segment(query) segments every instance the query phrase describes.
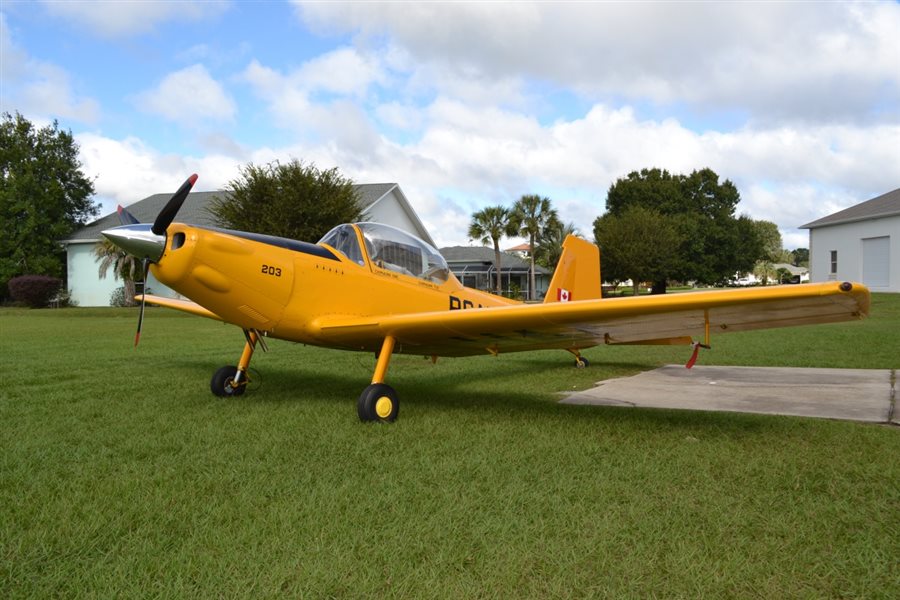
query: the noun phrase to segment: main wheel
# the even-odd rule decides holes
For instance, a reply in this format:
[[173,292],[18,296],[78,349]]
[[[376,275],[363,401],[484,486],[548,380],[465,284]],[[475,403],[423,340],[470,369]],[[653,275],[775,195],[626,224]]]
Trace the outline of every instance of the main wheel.
[[586,358],[582,356],[578,356],[575,360],[575,367],[581,369],[588,367],[590,363]]
[[238,370],[236,366],[224,366],[216,371],[211,380],[210,385],[213,394],[220,397],[226,397],[239,396],[243,394],[246,388],[246,379],[239,384],[235,384],[234,380]]
[[399,408],[399,401],[396,392],[389,386],[385,384],[371,384],[363,391],[358,400],[358,415],[360,420],[364,422],[378,421],[383,422],[392,422],[397,419]]

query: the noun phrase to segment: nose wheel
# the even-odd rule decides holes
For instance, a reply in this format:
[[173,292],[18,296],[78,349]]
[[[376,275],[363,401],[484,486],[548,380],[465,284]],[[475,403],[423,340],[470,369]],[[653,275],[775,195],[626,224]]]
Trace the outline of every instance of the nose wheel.
[[224,366],[216,371],[211,380],[210,385],[213,394],[220,397],[230,397],[242,395],[246,391],[246,386],[249,381],[245,372],[238,376],[239,372],[238,368],[234,366]]

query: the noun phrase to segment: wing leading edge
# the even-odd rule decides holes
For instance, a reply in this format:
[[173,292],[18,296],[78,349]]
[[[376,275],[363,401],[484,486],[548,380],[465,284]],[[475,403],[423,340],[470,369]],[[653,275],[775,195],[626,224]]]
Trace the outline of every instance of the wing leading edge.
[[324,344],[354,349],[377,350],[387,334],[396,337],[398,352],[442,356],[460,356],[554,348],[581,349],[601,344],[638,344],[643,343],[686,344],[717,333],[844,321],[864,318],[869,312],[870,293],[865,286],[857,283],[827,283],[690,293],[543,304],[530,304],[466,310],[344,318],[332,316],[314,321],[315,336]]

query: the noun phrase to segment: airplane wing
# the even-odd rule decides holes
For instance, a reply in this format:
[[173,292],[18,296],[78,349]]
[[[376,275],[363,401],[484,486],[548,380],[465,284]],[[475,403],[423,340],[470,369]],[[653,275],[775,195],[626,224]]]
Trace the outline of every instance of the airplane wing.
[[866,286],[855,283],[828,282],[763,288],[718,290],[714,291],[538,304],[527,304],[488,308],[365,317],[323,317],[312,324],[322,344],[377,351],[388,334],[396,338],[395,352],[441,356],[459,356],[552,348],[581,349],[601,344],[683,344],[707,340],[709,334],[861,319],[868,315],[870,295]]
[[[145,303],[170,308],[195,315],[222,321],[224,320],[214,313],[196,303],[186,300],[175,299],[147,294]],[[141,301],[141,296],[139,295],[135,296],[136,301]]]

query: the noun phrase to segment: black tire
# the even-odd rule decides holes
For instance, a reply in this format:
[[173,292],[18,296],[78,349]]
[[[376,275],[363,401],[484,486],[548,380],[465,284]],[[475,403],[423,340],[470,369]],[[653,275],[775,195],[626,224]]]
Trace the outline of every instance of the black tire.
[[211,380],[210,387],[213,394],[220,397],[227,397],[240,396],[245,392],[247,380],[245,379],[240,385],[234,386],[234,379],[238,370],[236,366],[224,366],[216,371]]
[[399,400],[395,391],[389,386],[385,384],[371,384],[363,391],[358,400],[358,417],[363,422],[392,422],[396,420],[399,412]]
[[575,358],[575,367],[581,369],[588,367],[590,364],[587,358],[580,356]]

